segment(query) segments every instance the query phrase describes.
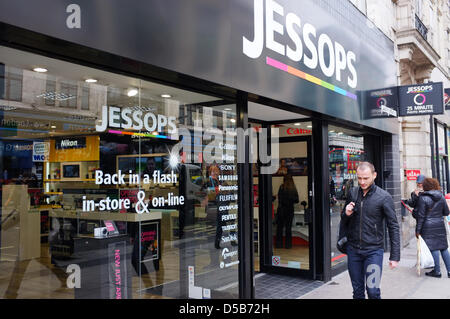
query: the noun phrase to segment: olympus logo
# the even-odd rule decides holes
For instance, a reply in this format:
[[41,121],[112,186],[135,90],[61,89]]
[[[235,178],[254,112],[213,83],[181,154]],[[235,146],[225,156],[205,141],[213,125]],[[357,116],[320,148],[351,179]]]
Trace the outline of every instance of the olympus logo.
[[[348,51],[338,42],[333,40],[325,33],[317,34],[317,28],[310,23],[306,23],[298,16],[293,12],[286,13],[282,5],[273,0],[254,0],[254,38],[252,42],[243,36],[243,53],[250,58],[256,59],[260,57],[264,48],[264,41],[266,48],[286,57],[295,62],[300,62],[303,58],[303,64],[310,69],[315,70],[318,66],[326,77],[335,77],[337,81],[343,81],[342,74],[346,69],[349,74],[346,80],[349,87],[356,88],[358,80],[355,64],[357,58],[354,52]],[[285,30],[293,45],[280,42],[275,39],[285,34]],[[265,15],[264,12],[264,1],[265,3]]]
[[224,248],[222,252],[222,256],[224,259],[234,257],[232,256],[237,256],[238,252],[239,251],[232,251],[230,252],[228,248]]

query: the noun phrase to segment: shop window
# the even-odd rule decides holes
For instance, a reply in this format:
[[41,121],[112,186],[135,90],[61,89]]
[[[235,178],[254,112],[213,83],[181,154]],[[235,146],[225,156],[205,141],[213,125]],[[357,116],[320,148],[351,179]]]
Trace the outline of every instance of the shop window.
[[331,245],[331,259],[333,268],[343,267],[346,263],[347,257],[339,252],[336,247],[340,219],[340,215],[343,209],[351,188],[358,186],[356,170],[360,162],[370,160],[365,144],[364,135],[356,131],[331,125],[330,124],[328,132],[329,154],[330,209]]
[[57,97],[57,100],[59,100],[59,106],[61,107],[72,108],[76,108],[77,106],[77,101],[78,87],[76,83],[73,83],[66,81],[60,83],[60,88],[59,93]]
[[[236,105],[219,98],[78,65],[46,58],[48,75],[30,78],[28,96],[40,99],[38,104],[27,100],[29,104],[2,112],[2,123],[9,124],[0,131],[0,177],[3,215],[0,236],[2,280],[0,284],[0,298],[115,298],[238,298],[238,192],[236,123]],[[3,47],[6,69],[12,70],[17,56],[29,55],[28,60],[40,60],[40,56]],[[83,78],[74,79],[72,69],[93,77],[99,71],[103,80],[89,87],[81,85]],[[225,130],[216,125],[225,119],[228,124]],[[90,110],[82,115],[73,111],[77,109]],[[46,282],[36,286],[35,282]]]
[[90,93],[89,87],[82,87],[81,107],[82,110],[89,110],[89,91]]
[[13,101],[22,101],[22,90],[23,74],[22,70],[14,67],[7,66],[2,68],[4,72],[0,72],[0,82],[4,85],[0,85],[0,88],[4,87],[1,93],[1,98],[6,100]]

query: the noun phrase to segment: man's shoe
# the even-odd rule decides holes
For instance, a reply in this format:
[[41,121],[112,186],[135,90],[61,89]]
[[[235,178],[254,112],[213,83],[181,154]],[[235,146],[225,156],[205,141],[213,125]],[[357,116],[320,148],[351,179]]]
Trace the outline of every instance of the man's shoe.
[[433,269],[433,271],[426,273],[425,274],[425,275],[437,278],[441,278],[442,274],[441,276],[441,273],[436,273]]

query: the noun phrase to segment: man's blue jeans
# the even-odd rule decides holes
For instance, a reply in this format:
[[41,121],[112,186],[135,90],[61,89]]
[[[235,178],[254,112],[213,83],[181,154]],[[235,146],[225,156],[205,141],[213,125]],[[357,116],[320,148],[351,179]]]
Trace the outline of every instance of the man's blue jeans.
[[381,299],[380,286],[382,270],[384,249],[368,250],[361,250],[348,245],[347,251],[348,261],[348,269],[353,289],[353,299],[365,299],[365,291],[367,288],[367,292],[369,299]]
[[439,273],[441,272],[440,267],[440,261],[439,254],[441,254],[448,273],[449,272],[450,274],[450,254],[447,249],[439,251],[440,250],[437,250],[431,251],[434,261],[435,265],[434,267],[434,271],[437,273]]

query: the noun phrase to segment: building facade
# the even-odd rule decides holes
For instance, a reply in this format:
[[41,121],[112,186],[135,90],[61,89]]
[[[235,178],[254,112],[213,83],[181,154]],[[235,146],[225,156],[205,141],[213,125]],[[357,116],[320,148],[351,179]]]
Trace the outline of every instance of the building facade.
[[[395,43],[398,85],[421,84],[431,82],[442,82],[444,89],[450,88],[450,3],[446,1],[418,0],[394,1],[351,1],[362,12],[388,37]],[[450,121],[449,113],[445,110],[443,115],[399,117],[399,134],[400,168],[401,184],[395,186],[400,188],[402,198],[407,199],[416,187],[414,180],[407,180],[406,170],[415,170],[427,176],[438,178],[444,193],[449,193],[448,164],[448,125]],[[415,221],[408,213],[403,218],[403,242],[407,243],[414,234]]]
[[[372,106],[374,93],[398,85],[401,72],[397,38],[379,28],[349,1],[297,1],[285,0],[129,2],[110,0],[107,6],[98,1],[57,2],[49,0],[33,1],[0,1],[0,69],[2,217],[0,266],[5,277],[0,292],[4,298],[253,298],[255,294],[254,277],[257,273],[275,273],[326,281],[346,268],[346,257],[335,249],[340,215],[350,187],[357,185],[356,171],[359,161],[372,161],[379,173],[376,183],[391,193],[401,223],[401,157],[405,135],[398,121]],[[298,196],[290,213],[285,216],[281,184],[292,177]]]

